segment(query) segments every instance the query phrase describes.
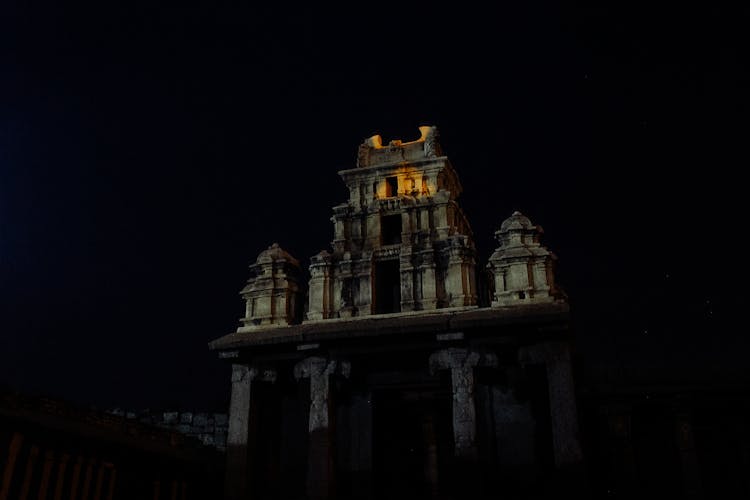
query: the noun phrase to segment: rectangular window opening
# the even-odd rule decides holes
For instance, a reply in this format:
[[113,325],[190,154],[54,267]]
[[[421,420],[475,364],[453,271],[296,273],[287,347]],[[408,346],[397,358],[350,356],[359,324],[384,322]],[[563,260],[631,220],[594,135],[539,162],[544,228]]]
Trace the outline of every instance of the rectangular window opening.
[[400,264],[398,260],[388,260],[390,261],[377,262],[375,266],[374,286],[375,290],[374,304],[375,314],[380,314],[400,312],[401,308],[400,279]]
[[393,197],[398,196],[398,178],[394,176],[395,177],[386,177],[386,197]]
[[401,214],[397,214],[393,215],[381,216],[381,233],[382,239],[381,241],[383,245],[387,245],[400,244],[402,239],[401,235],[402,231],[402,219]]

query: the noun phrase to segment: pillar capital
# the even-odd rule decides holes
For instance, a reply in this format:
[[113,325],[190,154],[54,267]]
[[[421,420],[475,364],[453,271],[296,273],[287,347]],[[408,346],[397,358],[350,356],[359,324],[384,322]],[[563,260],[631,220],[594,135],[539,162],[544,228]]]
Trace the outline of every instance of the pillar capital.
[[276,370],[267,368],[261,368],[240,364],[232,364],[232,377],[231,379],[232,383],[236,383],[251,382],[255,380],[261,381],[272,382],[276,381],[277,374]]
[[565,342],[547,342],[525,346],[520,348],[518,354],[518,358],[521,365],[532,364],[548,364],[554,362],[561,362],[570,363],[570,352],[569,345]]
[[431,355],[429,361],[430,370],[433,374],[437,371],[443,369],[465,369],[472,368],[476,366],[497,366],[497,356],[493,353],[481,353],[463,348],[448,348],[436,352]]
[[302,360],[297,363],[294,368],[294,375],[297,380],[304,378],[309,378],[333,375],[334,373],[338,373],[348,378],[350,372],[351,366],[348,361],[334,360],[330,360],[322,357],[314,356]]

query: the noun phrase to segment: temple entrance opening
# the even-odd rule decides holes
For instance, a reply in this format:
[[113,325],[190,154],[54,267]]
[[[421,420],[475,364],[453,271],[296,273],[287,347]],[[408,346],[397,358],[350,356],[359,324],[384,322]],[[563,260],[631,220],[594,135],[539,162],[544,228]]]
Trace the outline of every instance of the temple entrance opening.
[[390,390],[374,393],[373,424],[374,482],[376,486],[376,498],[389,499],[393,498],[434,499],[440,498],[440,470],[444,471],[452,451],[452,443],[450,393],[441,396],[437,391]]

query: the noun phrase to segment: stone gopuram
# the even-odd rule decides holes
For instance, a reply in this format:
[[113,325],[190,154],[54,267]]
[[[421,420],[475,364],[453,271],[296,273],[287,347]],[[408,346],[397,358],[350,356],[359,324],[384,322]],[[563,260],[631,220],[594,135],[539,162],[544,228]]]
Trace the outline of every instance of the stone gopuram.
[[511,496],[536,497],[578,486],[574,478],[582,465],[570,354],[569,311],[565,296],[554,281],[555,256],[540,243],[541,228],[517,211],[501,223],[496,235],[499,246],[482,269],[490,278],[486,287],[477,287],[477,258],[471,228],[457,200],[462,190],[458,175],[439,145],[437,127],[422,126],[417,141],[384,143],[378,134],[360,144],[355,168],[338,171],[349,191],[349,199],[333,208],[334,237],[330,248],[310,258],[308,278],[297,260],[275,243],[262,252],[250,269],[250,279],[241,293],[247,307],[237,331],[210,342],[210,348],[232,365],[232,386],[227,447],[226,499],[268,498],[494,498],[500,490]]

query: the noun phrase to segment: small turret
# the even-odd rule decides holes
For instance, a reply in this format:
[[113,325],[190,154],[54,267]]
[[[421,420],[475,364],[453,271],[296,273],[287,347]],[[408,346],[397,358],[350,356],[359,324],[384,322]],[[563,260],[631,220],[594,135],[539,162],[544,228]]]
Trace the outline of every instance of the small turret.
[[554,269],[557,258],[554,254],[540,244],[540,235],[544,233],[542,227],[533,225],[529,218],[517,211],[502,223],[500,228],[495,234],[497,240],[500,245],[490,258],[487,267],[493,276],[494,292],[492,298],[492,307],[555,302],[565,300],[564,293],[555,286]]
[[301,287],[301,270],[299,262],[275,243],[259,255],[255,263],[250,266],[251,275],[246,285],[240,293],[246,303],[246,311],[245,316],[241,321],[243,325],[238,328],[238,332],[251,331],[254,327],[261,326],[277,325],[281,326],[299,323],[301,319],[301,311],[304,304]]

